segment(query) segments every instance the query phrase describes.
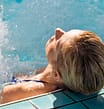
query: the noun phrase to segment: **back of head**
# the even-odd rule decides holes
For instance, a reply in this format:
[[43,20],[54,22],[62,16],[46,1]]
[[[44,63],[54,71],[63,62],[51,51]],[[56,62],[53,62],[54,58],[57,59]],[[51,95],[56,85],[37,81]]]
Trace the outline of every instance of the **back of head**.
[[104,85],[104,45],[100,38],[92,32],[85,31],[79,35],[75,37],[71,40],[66,40],[62,45],[60,48],[60,52],[59,52],[57,61],[58,69],[63,80],[65,84],[68,88],[73,90],[77,92],[80,92],[85,94],[89,94],[97,91],[101,89]]

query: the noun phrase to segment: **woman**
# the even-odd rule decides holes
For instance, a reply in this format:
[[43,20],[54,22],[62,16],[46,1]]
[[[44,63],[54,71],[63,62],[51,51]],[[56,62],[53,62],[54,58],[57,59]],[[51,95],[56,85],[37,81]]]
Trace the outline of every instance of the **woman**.
[[100,38],[92,32],[80,30],[73,30],[66,32],[58,28],[57,28],[55,32],[55,35],[51,37],[48,41],[46,45],[46,55],[48,62],[48,63],[47,67],[38,74],[27,78],[24,79],[26,80],[20,80],[24,82],[17,83],[13,85],[9,85],[4,87],[2,94],[3,100],[2,98],[2,103],[4,103],[32,96],[37,95],[55,90],[57,87],[62,88],[66,87],[76,92],[80,92],[84,94],[90,94],[99,91],[104,85],[104,45]]

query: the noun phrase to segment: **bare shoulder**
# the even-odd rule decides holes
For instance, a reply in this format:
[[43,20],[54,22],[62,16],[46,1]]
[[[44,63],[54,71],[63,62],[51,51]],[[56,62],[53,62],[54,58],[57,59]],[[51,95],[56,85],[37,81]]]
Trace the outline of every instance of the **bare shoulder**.
[[31,82],[33,81],[25,83],[22,85],[23,90],[30,91],[34,91],[35,94],[35,92],[38,93],[36,92],[40,93],[39,92],[43,93],[55,90],[56,89],[56,85],[46,83],[36,82]]
[[9,85],[5,87],[4,88],[2,95],[3,97],[3,103],[12,101],[20,99],[29,97],[34,96],[45,93],[47,93],[56,89],[56,86],[54,85],[49,84],[45,83],[30,82],[25,82],[23,83],[18,83],[14,85]]

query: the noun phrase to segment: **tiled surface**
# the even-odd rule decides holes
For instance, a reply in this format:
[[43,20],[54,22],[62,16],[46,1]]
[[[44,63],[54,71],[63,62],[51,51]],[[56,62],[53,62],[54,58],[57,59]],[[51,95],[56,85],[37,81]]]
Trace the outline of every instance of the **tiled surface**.
[[70,105],[68,105],[57,109],[87,109],[83,104],[79,103],[75,103]]
[[104,109],[104,95],[99,95],[101,96],[98,96],[95,98],[85,101],[82,102],[86,105],[91,109]]
[[87,96],[77,93],[75,93],[71,91],[65,90],[56,92],[46,95],[45,95],[38,97],[25,101],[20,102],[13,104],[12,104],[5,106],[0,107],[0,109],[97,109],[101,108],[99,109],[104,109],[104,89],[102,89],[99,93],[95,94],[94,94]]
[[73,91],[69,91],[67,90],[63,91],[66,95],[71,97],[72,98],[76,101],[79,102],[77,101],[82,101],[87,99],[95,97],[99,95],[104,94],[104,89],[103,89],[98,92],[99,93],[89,95],[85,95],[77,93],[71,92]]
[[71,98],[67,97],[64,93],[60,92],[56,93],[54,93],[47,96],[40,97],[38,98],[32,99],[32,103],[33,101],[36,105],[37,106],[41,109],[47,109],[48,107],[48,109],[57,107],[69,104],[74,102]]
[[34,109],[34,107],[27,101],[23,101],[25,102],[21,102],[9,105],[1,107],[0,108],[1,109]]

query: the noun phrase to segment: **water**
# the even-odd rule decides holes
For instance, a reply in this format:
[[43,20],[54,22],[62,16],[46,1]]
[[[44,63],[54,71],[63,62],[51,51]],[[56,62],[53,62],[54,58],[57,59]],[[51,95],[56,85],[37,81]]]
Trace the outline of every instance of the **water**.
[[[104,0],[0,0],[0,78],[0,82],[3,83],[7,81],[10,76],[14,73],[18,72],[31,73],[34,69],[47,65],[47,61],[45,55],[45,44],[49,37],[54,34],[54,32],[55,28],[59,27],[67,31],[74,28],[79,29],[83,29],[92,31],[96,33],[101,36],[103,40],[104,38],[104,31],[103,33],[104,25],[104,11],[103,13],[104,7]],[[7,73],[6,75],[4,74]]]

